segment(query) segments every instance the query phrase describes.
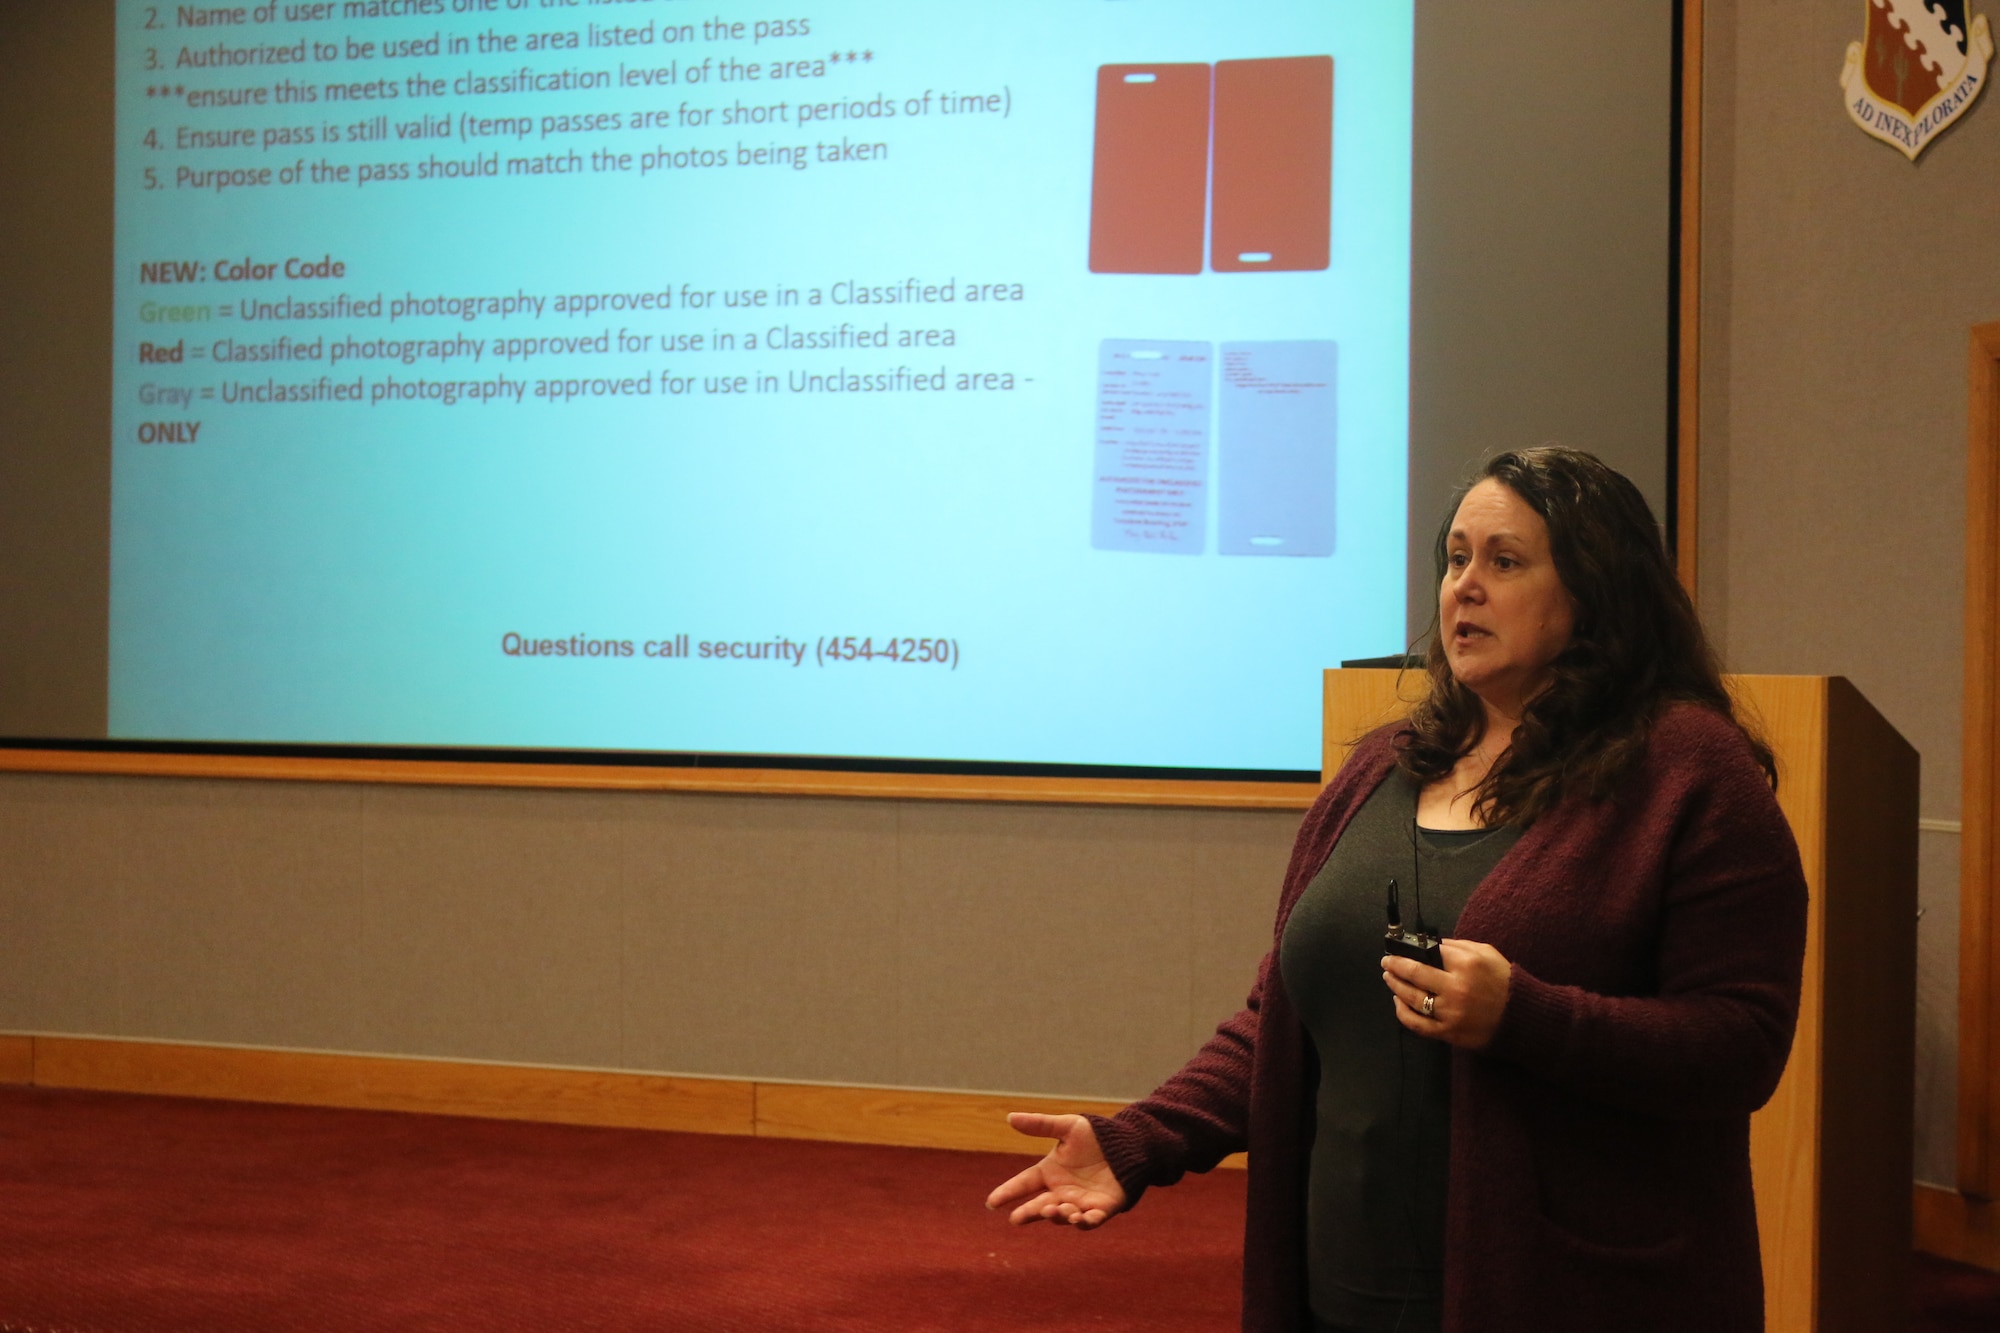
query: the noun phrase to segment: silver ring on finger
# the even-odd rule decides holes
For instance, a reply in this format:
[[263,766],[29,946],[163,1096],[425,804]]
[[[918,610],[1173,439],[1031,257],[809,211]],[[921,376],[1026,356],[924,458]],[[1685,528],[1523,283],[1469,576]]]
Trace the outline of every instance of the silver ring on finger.
[[1434,1013],[1437,996],[1433,993],[1427,993],[1420,1005],[1420,1013],[1427,1018],[1434,1017]]

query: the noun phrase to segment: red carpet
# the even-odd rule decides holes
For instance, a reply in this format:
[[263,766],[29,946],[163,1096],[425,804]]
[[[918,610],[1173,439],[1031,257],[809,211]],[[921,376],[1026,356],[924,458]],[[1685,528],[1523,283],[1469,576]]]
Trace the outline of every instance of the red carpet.
[[0,1088],[0,1331],[43,1333],[292,1330],[801,1330],[1230,1330],[1236,1321],[1243,1173],[1219,1172],[1148,1200],[1144,1209],[1094,1234],[1008,1226],[981,1206],[986,1192],[1024,1163],[1017,1157]]
[[1992,1333],[2000,1328],[2000,1274],[1920,1253],[1914,1255],[1913,1300],[1916,1310],[1912,1333]]
[[[1089,1236],[1043,1227],[1013,1230],[979,1207],[985,1192],[1023,1161],[1012,1157],[0,1088],[0,1333],[260,1333],[264,1330],[703,1330],[784,1333],[791,1330],[1226,1330],[1235,1328],[1243,1173],[1220,1172],[1153,1195],[1141,1211]],[[1991,1333],[2000,1327],[2000,1275],[1916,1255],[1914,1333]]]

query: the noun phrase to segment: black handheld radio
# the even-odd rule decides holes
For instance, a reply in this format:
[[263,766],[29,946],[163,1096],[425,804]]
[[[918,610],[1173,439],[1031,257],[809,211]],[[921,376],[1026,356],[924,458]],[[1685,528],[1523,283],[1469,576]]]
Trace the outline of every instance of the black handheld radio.
[[1387,925],[1383,945],[1385,953],[1412,959],[1437,968],[1443,967],[1439,938],[1428,931],[1422,918],[1420,893],[1416,905],[1414,928],[1405,928],[1401,920],[1397,880],[1388,880],[1387,895]]

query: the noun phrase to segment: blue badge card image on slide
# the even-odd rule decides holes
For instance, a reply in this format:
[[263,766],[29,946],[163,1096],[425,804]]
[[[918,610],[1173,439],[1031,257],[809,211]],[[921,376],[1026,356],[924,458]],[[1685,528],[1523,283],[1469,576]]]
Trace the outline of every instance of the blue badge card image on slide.
[[1092,547],[1102,550],[1199,555],[1206,544],[1213,351],[1209,342],[1112,340],[1100,343],[1098,401],[1092,517]]
[[1316,341],[1234,342],[1222,344],[1218,415],[1219,550],[1225,555],[1330,556],[1334,551],[1335,525],[1337,343]]

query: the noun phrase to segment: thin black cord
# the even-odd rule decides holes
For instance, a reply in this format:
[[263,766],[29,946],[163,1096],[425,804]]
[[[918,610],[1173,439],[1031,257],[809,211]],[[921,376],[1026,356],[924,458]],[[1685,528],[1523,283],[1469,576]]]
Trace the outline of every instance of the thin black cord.
[[[1404,1054],[1404,1044],[1411,1036],[1399,1023],[1397,1037],[1397,1110],[1398,1140],[1402,1139],[1414,1128],[1405,1126],[1404,1119],[1406,1076]],[[1412,1251],[1421,1267],[1423,1260],[1423,1240],[1416,1216],[1413,1192],[1406,1192],[1404,1196],[1405,1221]],[[1408,1312],[1413,1293],[1406,1288],[1391,1333],[1399,1333]],[[1406,1146],[1405,1158],[1412,1161],[1417,1155]]]
[[1413,812],[1410,823],[1410,839],[1413,862],[1413,883],[1415,898],[1416,928],[1419,935],[1429,935],[1428,927],[1422,912],[1421,899],[1421,861],[1418,844],[1420,832],[1416,816]]

